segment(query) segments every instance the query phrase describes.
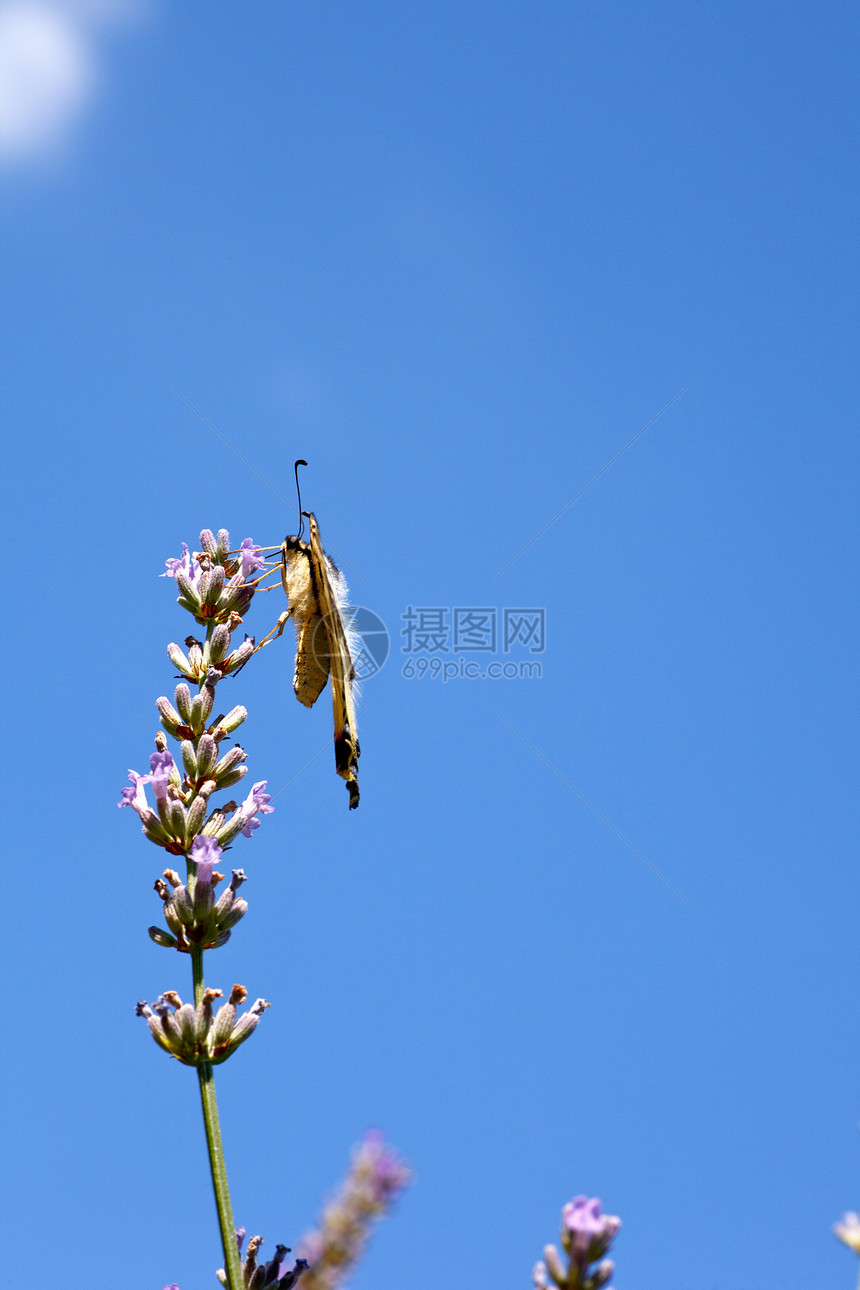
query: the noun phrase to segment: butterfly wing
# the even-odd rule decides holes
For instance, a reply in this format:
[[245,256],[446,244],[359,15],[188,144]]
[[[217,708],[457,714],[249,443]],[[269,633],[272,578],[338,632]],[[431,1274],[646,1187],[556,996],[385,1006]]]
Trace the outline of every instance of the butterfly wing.
[[336,771],[345,781],[350,794],[349,808],[354,810],[359,804],[358,769],[359,748],[353,689],[355,673],[349,646],[347,627],[344,618],[348,593],[346,582],[340,571],[324,553],[315,516],[309,514],[311,570],[316,592],[318,610],[327,639],[333,706]]
[[346,781],[350,796],[349,807],[353,810],[360,802],[357,775],[359,750],[353,691],[355,673],[350,651],[348,630],[344,618],[348,598],[346,582],[338,567],[325,555],[315,517],[310,514],[310,544],[289,537],[282,546],[282,578],[297,636],[297,648],[293,686],[298,701],[311,708],[331,677],[334,724],[334,742],[337,773]]
[[311,707],[324,689],[329,673],[330,652],[327,645],[327,637],[322,620],[313,571],[311,547],[295,538],[286,540],[282,548],[282,580],[296,631],[297,645],[293,686],[297,698],[304,706]]

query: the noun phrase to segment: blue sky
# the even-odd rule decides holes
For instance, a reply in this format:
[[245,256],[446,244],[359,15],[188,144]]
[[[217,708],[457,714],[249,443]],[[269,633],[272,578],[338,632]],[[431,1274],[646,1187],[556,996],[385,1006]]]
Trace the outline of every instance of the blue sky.
[[[378,1124],[416,1168],[416,1183],[374,1244],[356,1288],[523,1286],[568,1197],[586,1191],[623,1218],[615,1285],[653,1290],[851,1285],[857,1269],[829,1226],[857,1201],[856,798],[853,794],[856,536],[856,11],[843,3],[667,5],[538,3],[226,5],[0,2],[1,413],[8,441],[7,531],[36,556],[13,560],[7,668],[9,900],[5,936],[9,1047],[1,1078],[12,1115],[4,1284],[21,1285],[46,1258],[70,1288],[208,1286],[220,1259],[193,1074],[160,1054],[132,1010],[136,999],[188,988],[188,965],[148,942],[161,856],[115,806],[129,766],[144,770],[155,730],[154,699],[174,686],[164,646],[189,632],[162,564],[207,526],[274,544],[294,529],[292,462],[305,457],[304,500],[347,565],[353,598],[387,623],[393,652],[363,690],[360,810],[351,813],[331,765],[329,709],[296,704],[287,635],[229,685],[251,714],[242,732],[252,780],[267,778],[278,808],[233,855],[248,873],[249,916],[207,967],[214,985],[239,981],[274,1004],[252,1040],[218,1075],[236,1219],[269,1240],[298,1241],[365,1128]],[[467,656],[540,661],[539,679],[404,677],[403,614],[411,607],[545,610],[545,650]],[[283,607],[277,593],[254,604],[247,628],[262,636]],[[256,474],[168,387],[170,382],[256,467]],[[571,505],[567,505],[650,421],[654,424]]]

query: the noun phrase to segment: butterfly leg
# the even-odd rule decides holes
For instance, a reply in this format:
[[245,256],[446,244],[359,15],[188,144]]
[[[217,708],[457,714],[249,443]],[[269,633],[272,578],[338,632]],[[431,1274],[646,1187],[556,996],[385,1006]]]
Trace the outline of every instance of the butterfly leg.
[[275,625],[260,642],[256,644],[253,651],[233,673],[234,677],[238,674],[256,653],[273,640],[278,638],[283,632],[286,624],[291,616],[292,610],[289,608],[281,614]]

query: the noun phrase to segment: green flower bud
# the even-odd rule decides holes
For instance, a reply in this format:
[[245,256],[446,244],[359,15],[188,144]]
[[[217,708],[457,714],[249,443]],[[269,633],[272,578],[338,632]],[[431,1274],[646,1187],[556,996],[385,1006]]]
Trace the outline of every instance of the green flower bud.
[[180,801],[169,799],[168,806],[171,832],[172,831],[173,838],[184,841],[186,830],[187,818],[185,809],[183,805]]
[[214,898],[213,885],[211,881],[197,881],[194,886],[193,909],[194,920],[196,925],[204,925],[213,908]]
[[[193,904],[186,885],[181,885],[173,892],[172,903],[177,917],[185,928],[193,924]],[[169,907],[165,906],[165,914]]]
[[181,683],[176,687],[175,694],[176,707],[181,718],[184,723],[191,725],[191,695],[188,687],[185,683]]
[[247,911],[248,905],[244,899],[236,899],[233,903],[229,911],[217,919],[218,927],[221,932],[228,931],[238,923]]
[[157,926],[151,926],[148,930],[149,937],[157,944],[167,948],[178,948],[178,943],[176,938]]
[[547,1244],[544,1249],[544,1261],[551,1276],[558,1286],[562,1286],[566,1284],[567,1280],[567,1273],[563,1266],[559,1252],[556,1246],[552,1244]]
[[188,659],[179,646],[174,643],[170,643],[167,648],[168,655],[172,663],[181,674],[192,680],[196,680],[196,675]]
[[165,920],[171,930],[177,938],[184,940],[184,933],[185,929],[182,921],[177,911],[176,905],[171,901],[166,903],[163,911]]
[[205,822],[208,803],[206,798],[198,794],[192,801],[187,813],[186,833],[185,839],[188,846],[202,830]]
[[210,620],[222,611],[221,599],[225,580],[225,572],[222,566],[216,565],[206,571],[201,579],[200,589],[203,606],[203,614]]
[[218,742],[209,734],[204,733],[200,738],[197,749],[196,760],[197,765],[195,779],[216,778],[212,773],[218,759]]
[[193,743],[189,740],[183,740],[180,749],[184,768],[189,781],[195,783],[199,775],[198,766],[198,760]]
[[156,700],[156,705],[159,712],[162,724],[168,733],[177,738],[184,726],[181,717],[166,697],[161,697]]
[[230,646],[231,634],[227,625],[219,623],[214,630],[210,639],[208,647],[209,657],[208,661],[213,664],[220,663],[227,653]]
[[218,787],[223,789],[233,786],[241,780],[247,773],[248,768],[245,765],[240,767],[226,775],[223,778],[219,777]]
[[210,1035],[210,1039],[213,1047],[217,1048],[226,1044],[232,1033],[236,1018],[236,1006],[229,1001],[221,1006],[215,1016]]
[[181,1005],[174,1015],[180,1034],[180,1042],[184,1051],[190,1053],[194,1052],[199,1031],[197,1013],[196,1009],[189,1003]]
[[189,649],[189,665],[193,669],[195,679],[198,679],[202,673],[204,665],[203,660],[203,648],[200,642],[194,638],[189,636],[185,642]]

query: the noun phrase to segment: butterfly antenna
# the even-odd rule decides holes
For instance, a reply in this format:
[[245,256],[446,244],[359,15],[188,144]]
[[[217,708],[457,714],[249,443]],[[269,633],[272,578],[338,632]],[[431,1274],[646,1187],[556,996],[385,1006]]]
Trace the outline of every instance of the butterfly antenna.
[[295,474],[300,524],[297,540],[302,541],[304,526],[304,513],[302,509],[298,470],[299,466],[307,466],[308,464],[304,459],[297,459],[294,464],[294,472]]

